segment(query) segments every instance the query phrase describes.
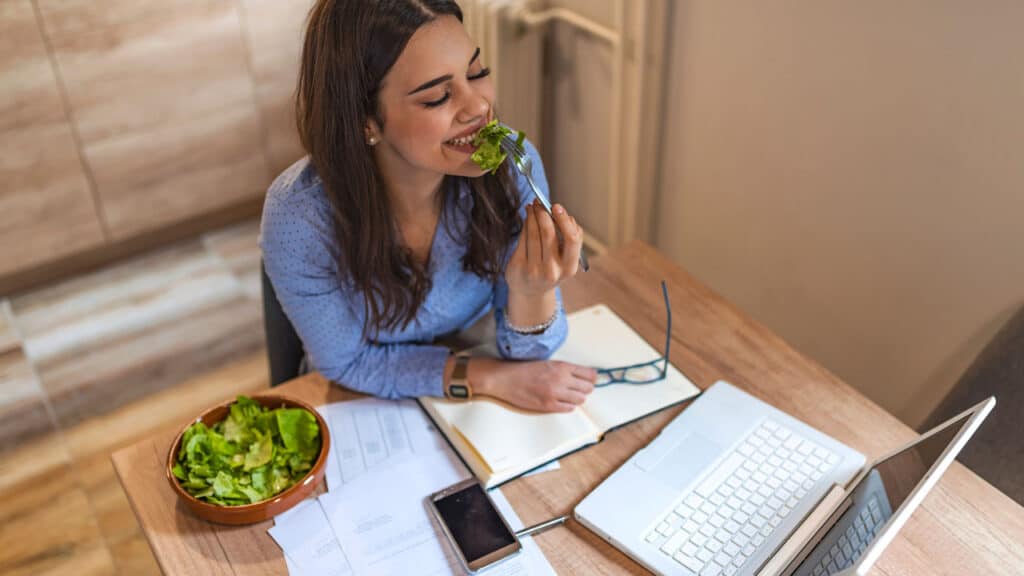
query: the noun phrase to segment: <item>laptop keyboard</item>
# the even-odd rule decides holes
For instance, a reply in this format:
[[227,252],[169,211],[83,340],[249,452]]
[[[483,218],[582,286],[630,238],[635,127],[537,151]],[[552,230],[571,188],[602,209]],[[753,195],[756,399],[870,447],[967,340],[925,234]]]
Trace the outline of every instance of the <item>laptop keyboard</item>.
[[877,531],[884,523],[886,519],[875,495],[872,495],[868,502],[836,542],[822,557],[811,573],[815,576],[825,576],[837,573],[853,564],[861,555],[873,539]]
[[714,576],[736,574],[747,560],[823,477],[839,463],[838,456],[769,418],[751,431],[697,487],[667,509],[644,537],[645,541],[695,574]]

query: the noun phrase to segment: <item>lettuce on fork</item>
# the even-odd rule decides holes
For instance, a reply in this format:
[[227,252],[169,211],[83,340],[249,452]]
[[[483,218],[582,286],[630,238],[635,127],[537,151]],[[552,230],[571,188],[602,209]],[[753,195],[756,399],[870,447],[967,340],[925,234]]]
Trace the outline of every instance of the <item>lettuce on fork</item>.
[[224,506],[246,505],[268,499],[296,483],[311,469],[319,454],[321,445],[320,430],[316,419],[309,411],[299,408],[279,408],[270,410],[248,397],[240,395],[230,407],[228,417],[209,428],[201,422],[193,423],[184,433],[172,472],[185,490],[197,499]]
[[[490,122],[479,131],[472,142],[477,148],[470,157],[480,168],[492,173],[496,171],[507,156],[506,152],[501,148],[500,144],[503,139],[516,131],[498,123],[497,119]],[[525,138],[525,134],[519,130],[516,143],[521,147]]]

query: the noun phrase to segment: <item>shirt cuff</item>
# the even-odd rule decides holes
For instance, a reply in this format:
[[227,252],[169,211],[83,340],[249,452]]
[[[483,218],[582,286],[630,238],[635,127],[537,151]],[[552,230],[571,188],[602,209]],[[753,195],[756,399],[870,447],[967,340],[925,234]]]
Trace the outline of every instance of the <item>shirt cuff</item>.
[[437,397],[444,396],[443,385],[445,367],[451,352],[446,347],[438,346],[418,346],[400,361],[406,365],[407,370],[400,370],[400,378],[405,377],[410,378],[407,382],[409,389],[400,382],[396,383],[396,388],[401,391],[400,396],[410,397],[433,396]]

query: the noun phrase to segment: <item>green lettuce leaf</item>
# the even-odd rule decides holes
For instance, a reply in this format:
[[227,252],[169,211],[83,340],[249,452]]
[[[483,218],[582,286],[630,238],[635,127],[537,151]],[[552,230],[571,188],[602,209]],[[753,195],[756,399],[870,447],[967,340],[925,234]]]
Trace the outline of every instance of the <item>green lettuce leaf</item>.
[[267,436],[251,444],[249,450],[244,459],[244,470],[248,471],[266,464],[270,461],[273,455],[273,445],[271,437]]
[[[500,142],[507,136],[515,132],[511,129],[498,123],[497,119],[490,122],[478,132],[472,143],[478,147],[470,157],[481,169],[494,173],[508,155],[500,148]],[[526,135],[520,131],[517,138],[517,143],[521,145]]]
[[304,409],[283,409],[275,410],[278,428],[283,442],[288,451],[306,458],[316,455],[319,450],[319,429],[317,421],[314,416]]

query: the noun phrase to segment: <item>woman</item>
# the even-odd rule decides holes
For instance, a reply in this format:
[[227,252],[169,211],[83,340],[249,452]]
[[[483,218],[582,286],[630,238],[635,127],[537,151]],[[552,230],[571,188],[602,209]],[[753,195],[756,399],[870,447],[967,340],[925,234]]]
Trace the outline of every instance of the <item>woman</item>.
[[[561,206],[554,206],[554,220],[535,203],[523,179],[514,177],[506,161],[495,174],[485,174],[471,159],[473,135],[494,117],[494,88],[479,49],[462,28],[460,8],[451,0],[318,0],[309,15],[297,90],[297,124],[308,157],[281,173],[269,190],[264,209],[260,242],[265,268],[286,313],[300,337],[312,366],[331,380],[360,391],[389,398],[444,394],[455,375],[477,395],[488,395],[529,410],[570,411],[590,394],[597,374],[590,368],[546,360],[565,339],[567,326],[557,285],[576,274],[583,230]],[[471,325],[493,309],[500,358],[456,358],[444,347],[430,342]],[[536,182],[546,193],[547,183],[536,149],[527,142]]]

